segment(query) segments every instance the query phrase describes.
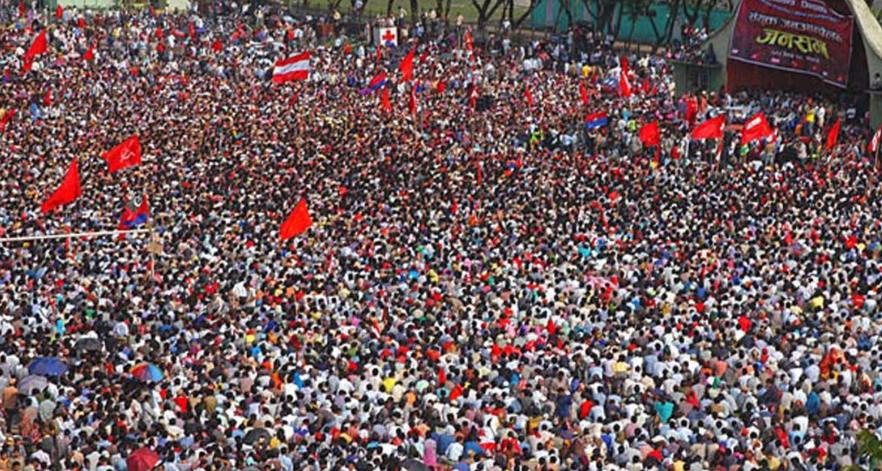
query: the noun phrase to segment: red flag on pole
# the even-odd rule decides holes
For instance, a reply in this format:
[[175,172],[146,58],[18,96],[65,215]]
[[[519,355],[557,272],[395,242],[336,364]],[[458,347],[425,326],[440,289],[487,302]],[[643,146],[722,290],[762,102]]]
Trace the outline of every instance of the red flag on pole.
[[417,112],[416,89],[419,83],[414,83],[410,90],[409,106],[411,113],[415,115]]
[[764,113],[760,112],[749,119],[743,126],[741,143],[742,145],[753,141],[762,139],[771,136],[773,132],[765,118]]
[[868,146],[868,153],[875,153],[879,148],[880,140],[882,140],[882,126],[880,126],[873,135],[871,140]]
[[725,117],[723,114],[701,123],[694,128],[692,134],[692,139],[716,139],[724,137]]
[[30,71],[33,64],[33,58],[47,51],[47,42],[45,29],[44,31],[43,29],[25,54],[23,61],[23,71],[26,72]]
[[130,138],[104,154],[102,157],[108,164],[108,172],[112,173],[125,168],[141,164],[141,146],[137,135]]
[[310,216],[305,199],[301,199],[294,209],[280,227],[280,239],[283,241],[296,236],[304,232],[311,226],[313,222]]
[[588,92],[585,86],[583,81],[580,80],[579,87],[579,89],[582,101],[584,105],[588,105],[589,103],[589,99]]
[[657,121],[642,126],[639,132],[639,136],[640,140],[644,145],[648,147],[653,146],[658,146],[660,143],[660,133]]
[[391,113],[392,107],[388,94],[388,87],[383,87],[381,95],[381,103],[382,107],[381,108],[384,113]]
[[75,157],[71,163],[60,186],[55,191],[41,206],[41,212],[45,214],[60,206],[68,204],[74,201],[82,195],[78,170],[78,165]]
[[829,131],[826,138],[826,144],[825,149],[828,150],[832,149],[836,146],[840,129],[840,120],[839,117]]
[[529,84],[525,84],[525,97],[527,102],[529,106],[533,106],[534,102],[532,94],[530,89]]
[[631,91],[630,84],[625,73],[621,73],[619,81],[619,91],[621,96],[626,98],[631,96]]
[[414,46],[410,51],[404,59],[400,62],[399,68],[402,74],[402,81],[407,81],[413,79],[413,62],[416,49]]
[[473,110],[476,106],[477,99],[479,96],[477,85],[473,84],[469,96],[469,105]]

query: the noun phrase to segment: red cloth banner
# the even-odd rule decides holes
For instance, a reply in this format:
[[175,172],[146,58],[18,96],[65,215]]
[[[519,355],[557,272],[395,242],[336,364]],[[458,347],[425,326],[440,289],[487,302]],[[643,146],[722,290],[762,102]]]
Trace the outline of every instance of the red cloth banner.
[[847,86],[852,43],[853,17],[842,14],[832,9],[822,0],[743,0],[739,9],[732,37],[729,59],[784,70],[816,76],[824,81],[843,88]]

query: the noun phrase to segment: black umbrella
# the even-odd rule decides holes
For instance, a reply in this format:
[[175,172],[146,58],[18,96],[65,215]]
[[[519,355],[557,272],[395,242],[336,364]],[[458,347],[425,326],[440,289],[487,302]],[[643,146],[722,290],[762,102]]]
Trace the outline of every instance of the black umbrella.
[[80,339],[76,342],[75,349],[80,352],[89,351],[100,351],[102,348],[102,342],[98,338],[92,337],[85,337]]
[[259,441],[262,436],[268,443],[271,437],[270,433],[266,429],[260,428],[254,428],[247,432],[244,438],[244,443],[251,445]]
[[408,471],[431,471],[428,465],[427,465],[422,461],[412,458],[407,458],[402,464],[402,468]]

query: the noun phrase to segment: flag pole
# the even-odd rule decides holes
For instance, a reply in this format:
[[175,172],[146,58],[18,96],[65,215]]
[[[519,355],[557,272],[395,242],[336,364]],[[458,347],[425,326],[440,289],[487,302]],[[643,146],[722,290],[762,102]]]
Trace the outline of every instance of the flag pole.
[[[151,286],[154,286],[156,282],[155,275],[155,255],[154,250],[148,250],[150,252],[151,262]],[[154,231],[152,227],[149,228],[150,236],[150,242],[152,243],[154,240]],[[148,248],[149,249],[149,245]]]
[[152,233],[152,229],[133,229],[131,230],[121,230],[105,231],[85,232],[58,234],[35,236],[25,236],[0,238],[0,244],[9,243],[33,241],[51,240],[56,239],[67,239],[81,237],[97,237],[126,234],[125,235],[135,234]]

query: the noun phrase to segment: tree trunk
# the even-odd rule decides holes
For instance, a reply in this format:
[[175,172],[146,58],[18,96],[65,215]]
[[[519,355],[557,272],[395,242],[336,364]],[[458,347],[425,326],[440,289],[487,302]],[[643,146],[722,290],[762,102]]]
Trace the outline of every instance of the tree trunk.
[[653,15],[648,16],[648,17],[653,33],[655,40],[652,46],[652,53],[655,54],[660,46],[662,42],[663,36],[659,30],[655,21],[655,16]]
[[610,32],[613,37],[613,43],[618,39],[619,32],[621,27],[623,16],[623,4],[620,4],[617,9],[617,18],[614,24],[614,29]]
[[387,15],[387,17],[392,15],[394,0],[387,0],[386,17]]
[[665,26],[664,41],[665,44],[670,44],[673,36],[673,31],[676,24],[679,13],[680,6],[681,4],[681,0],[673,0],[669,17]]
[[420,13],[419,8],[419,4],[418,0],[410,0],[411,16],[411,24],[414,25],[416,24]]
[[[539,0],[531,0],[530,4],[527,8],[525,12],[521,14],[522,15],[512,22],[512,29],[516,30],[520,28],[526,19],[539,4]],[[513,0],[512,0],[512,6],[511,11],[513,15],[514,5]]]

